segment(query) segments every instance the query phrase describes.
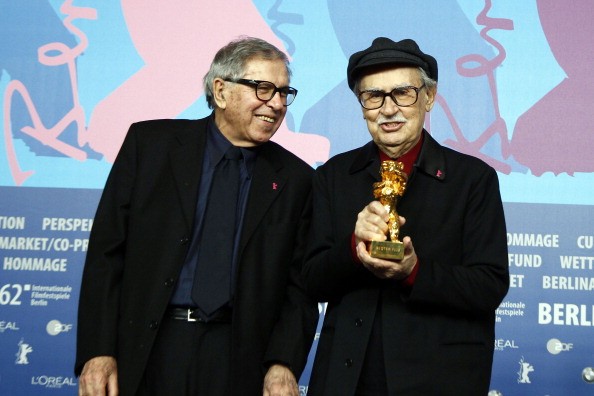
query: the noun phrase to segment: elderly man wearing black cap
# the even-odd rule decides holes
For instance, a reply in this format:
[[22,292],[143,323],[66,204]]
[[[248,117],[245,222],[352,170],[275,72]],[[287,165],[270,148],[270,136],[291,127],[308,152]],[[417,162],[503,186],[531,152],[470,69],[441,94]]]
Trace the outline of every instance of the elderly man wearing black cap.
[[[359,101],[372,141],[360,148],[336,156],[317,169],[314,181],[314,204],[313,223],[304,271],[308,289],[320,301],[328,302],[325,318],[312,372],[308,396],[393,395],[486,395],[489,389],[494,345],[495,311],[507,292],[509,283],[505,221],[496,171],[482,161],[441,146],[423,129],[426,113],[433,108],[437,90],[438,68],[435,58],[422,52],[413,40],[393,41],[384,37],[375,39],[370,47],[351,56],[347,70],[348,83]],[[369,242],[387,240],[389,212],[373,197],[373,185],[380,180],[380,163],[387,160],[400,161],[408,177],[404,194],[397,203],[404,254],[401,259],[383,259],[370,256]]]

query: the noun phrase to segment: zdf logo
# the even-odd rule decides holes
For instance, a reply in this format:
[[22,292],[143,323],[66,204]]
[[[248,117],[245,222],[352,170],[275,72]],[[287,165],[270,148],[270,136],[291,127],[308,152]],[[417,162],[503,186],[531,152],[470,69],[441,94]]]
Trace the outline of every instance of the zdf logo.
[[56,320],[52,320],[47,324],[46,329],[47,333],[52,336],[55,336],[59,334],[64,332],[68,332],[72,329],[73,325],[71,324],[62,324],[60,321]]
[[554,355],[556,355],[562,352],[569,351],[573,349],[573,343],[564,343],[557,339],[550,339],[547,343],[547,348],[548,352]]

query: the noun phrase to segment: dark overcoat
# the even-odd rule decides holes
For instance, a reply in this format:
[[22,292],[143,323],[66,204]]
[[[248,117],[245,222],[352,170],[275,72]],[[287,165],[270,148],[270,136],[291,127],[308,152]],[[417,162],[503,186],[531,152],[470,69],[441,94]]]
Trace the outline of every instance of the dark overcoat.
[[[192,232],[206,138],[207,118],[199,120],[160,120],[137,123],[131,127],[110,173],[94,221],[83,275],[79,308],[75,373],[79,374],[85,362],[96,356],[115,356],[117,360],[120,395],[134,395],[141,379],[152,347],[187,253]],[[269,142],[260,147],[253,174],[238,255],[237,280],[232,321],[232,395],[261,395],[265,362],[281,362],[290,366],[298,378],[305,365],[318,318],[317,304],[304,295],[301,268],[305,239],[311,215],[311,180],[314,169],[274,142]]]
[[380,308],[382,315],[381,329],[389,395],[407,396],[434,395],[445,396],[486,395],[489,387],[494,346],[495,310],[506,294],[509,283],[505,221],[496,171],[482,161],[441,146],[425,130],[423,145],[408,182],[406,191],[397,206],[399,214],[407,219],[400,236],[410,236],[419,260],[418,272],[412,288],[404,287],[401,282],[378,280],[352,257],[351,240],[358,213],[373,200],[372,184],[380,180],[378,147],[372,142],[353,151],[338,155],[316,170],[314,181],[314,210],[311,235],[304,271],[307,287],[320,301],[327,301],[328,305],[314,363],[308,396],[354,396],[375,316]]

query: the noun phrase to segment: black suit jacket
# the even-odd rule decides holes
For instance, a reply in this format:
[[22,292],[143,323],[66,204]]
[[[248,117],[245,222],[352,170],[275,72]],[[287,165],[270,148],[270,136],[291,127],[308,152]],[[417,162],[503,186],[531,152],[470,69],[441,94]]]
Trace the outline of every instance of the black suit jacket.
[[440,146],[428,133],[424,132],[424,143],[408,182],[406,192],[397,205],[398,213],[407,219],[399,237],[410,236],[419,259],[418,273],[412,288],[403,287],[400,282],[379,280],[352,258],[351,239],[358,213],[373,199],[372,184],[380,180],[378,150],[373,141],[359,149],[338,155],[316,170],[314,181],[314,211],[311,236],[304,271],[308,288],[319,300],[329,302],[314,364],[308,396],[346,396],[354,395],[377,309],[382,311],[381,329],[389,395],[486,395],[489,386],[494,345],[494,312],[507,292],[509,283],[505,221],[496,172],[482,161]]
[[[109,175],[95,218],[84,270],[80,296],[75,373],[79,374],[85,362],[96,356],[109,355],[117,358],[120,393],[125,396],[134,394],[142,377],[149,353],[186,256],[192,231],[205,144],[207,119],[195,120],[160,120],[143,122],[132,125]],[[303,293],[301,274],[304,239],[311,217],[311,167],[273,141],[261,146],[254,169],[239,249],[238,270],[232,324],[232,394],[261,395],[264,362],[281,362],[291,367],[298,378],[305,365],[318,318],[317,305]]]

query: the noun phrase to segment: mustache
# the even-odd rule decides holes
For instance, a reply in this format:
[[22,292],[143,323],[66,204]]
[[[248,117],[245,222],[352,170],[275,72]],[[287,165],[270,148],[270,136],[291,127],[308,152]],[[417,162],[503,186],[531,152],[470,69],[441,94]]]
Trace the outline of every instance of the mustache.
[[408,121],[407,120],[404,116],[400,114],[396,114],[389,117],[380,114],[376,121],[379,124],[396,122],[400,123],[404,123]]

